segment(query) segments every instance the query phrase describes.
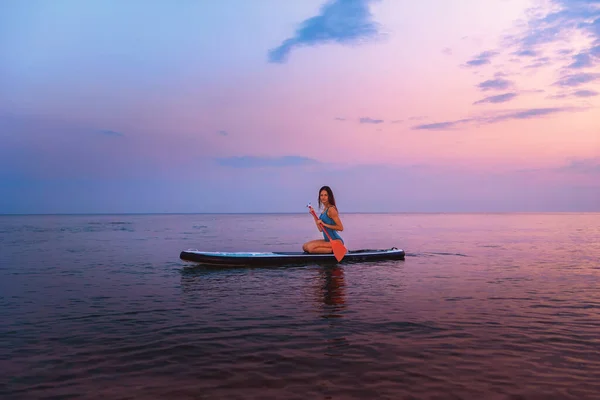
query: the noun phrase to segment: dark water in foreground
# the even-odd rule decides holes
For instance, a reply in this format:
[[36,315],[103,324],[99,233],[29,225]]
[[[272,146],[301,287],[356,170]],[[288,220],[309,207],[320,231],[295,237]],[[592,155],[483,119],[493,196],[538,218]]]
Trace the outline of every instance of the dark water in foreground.
[[424,214],[344,215],[344,238],[351,249],[401,247],[407,251],[407,260],[339,267],[247,268],[211,270],[178,260],[181,249],[230,250],[298,250],[303,241],[318,237],[309,215],[220,215],[0,216],[0,399],[45,398],[348,399],[386,398],[445,399],[583,399],[600,397],[600,214]]

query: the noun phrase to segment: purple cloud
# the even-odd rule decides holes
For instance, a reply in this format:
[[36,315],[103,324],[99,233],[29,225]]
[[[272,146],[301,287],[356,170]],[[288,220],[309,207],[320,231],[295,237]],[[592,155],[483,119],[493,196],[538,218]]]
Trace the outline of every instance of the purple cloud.
[[514,112],[502,115],[489,118],[484,122],[492,123],[499,122],[512,119],[529,119],[558,113],[568,111],[573,109],[564,107],[562,108],[538,108],[519,111]]
[[[600,0],[548,0],[547,4],[539,7],[535,10],[524,29],[510,36],[504,37],[502,48],[508,49],[508,54],[513,56],[512,61],[520,63],[526,60],[528,64],[525,68],[529,69],[555,65],[558,69],[562,70],[561,77],[555,85],[566,87],[577,86],[597,79],[597,74],[585,73],[570,75],[566,71],[581,70],[587,68],[593,68],[600,63]],[[575,33],[590,39],[588,46],[573,48],[564,48],[555,52],[553,57],[539,57],[546,50],[544,47],[549,44],[556,44],[570,41]],[[480,89],[485,90],[493,89],[504,90],[508,89],[508,81],[493,79],[482,83],[478,85]],[[489,64],[491,58],[496,52],[484,52],[467,62],[468,65],[478,65]],[[565,56],[571,56],[570,62],[564,64]],[[533,63],[531,63],[531,57],[538,57]]]
[[580,74],[567,75],[563,77],[555,83],[555,85],[565,87],[572,87],[587,83],[594,81],[599,78],[600,78],[600,74],[588,73],[578,73]]
[[[600,2],[596,0],[551,0],[552,10],[543,15],[534,18],[529,21],[527,29],[522,36],[516,38],[515,42],[520,48],[520,52],[536,51],[542,45],[561,41],[572,35],[573,31],[577,31],[592,39],[592,46],[584,49],[574,56],[574,62],[566,68],[579,68],[590,67],[594,65],[594,60],[589,56],[595,54],[597,48],[600,44]],[[564,49],[560,54],[565,54]]]
[[378,33],[378,24],[372,21],[372,16],[369,10],[369,4],[379,0],[331,0],[321,7],[319,15],[304,20],[296,31],[294,36],[285,40],[277,47],[269,51],[268,58],[270,63],[284,63],[293,49],[303,46],[314,46],[327,43],[352,44],[376,37]]
[[487,80],[483,82],[482,82],[477,85],[480,89],[485,91],[488,90],[504,90],[510,87],[513,83],[510,81],[505,79],[499,78],[495,79]]
[[525,67],[526,68],[537,68],[545,66],[550,64],[551,63],[551,59],[548,57],[542,57],[536,59],[534,64],[531,64]]
[[599,93],[595,91],[589,90],[578,90],[573,93],[574,96],[579,97],[593,97],[598,95]]
[[363,117],[358,121],[362,124],[379,124],[384,122],[383,120],[379,119],[374,119],[367,117]]
[[538,108],[514,111],[499,115],[491,116],[481,116],[452,121],[448,121],[414,126],[410,129],[417,130],[446,130],[461,124],[466,124],[472,122],[490,124],[515,119],[531,119],[568,111],[575,111],[576,109],[565,107],[559,108]]
[[472,59],[465,63],[469,66],[479,66],[483,65],[488,64],[492,61],[489,60],[494,56],[498,54],[497,52],[493,51],[485,51],[477,55]]
[[590,67],[594,65],[593,64],[591,56],[587,53],[580,53],[573,56],[573,63],[570,64],[567,68],[573,69],[577,69]]
[[436,123],[418,125],[411,128],[411,129],[416,130],[446,130],[454,127],[457,125],[467,123],[474,120],[469,118],[468,119],[464,119],[453,121],[448,121]]
[[474,105],[478,104],[491,103],[502,103],[507,102],[517,97],[517,93],[507,93],[503,94],[486,97],[473,103]]
[[530,57],[534,57],[539,53],[535,51],[530,49],[524,49],[512,53],[513,55]]

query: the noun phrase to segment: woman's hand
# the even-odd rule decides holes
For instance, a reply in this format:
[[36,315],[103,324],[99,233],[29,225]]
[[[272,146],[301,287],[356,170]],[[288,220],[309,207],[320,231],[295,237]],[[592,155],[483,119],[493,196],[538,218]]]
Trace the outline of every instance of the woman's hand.
[[324,231],[323,230],[323,226],[324,224],[322,220],[318,219],[315,218],[315,222],[317,227],[320,232]]

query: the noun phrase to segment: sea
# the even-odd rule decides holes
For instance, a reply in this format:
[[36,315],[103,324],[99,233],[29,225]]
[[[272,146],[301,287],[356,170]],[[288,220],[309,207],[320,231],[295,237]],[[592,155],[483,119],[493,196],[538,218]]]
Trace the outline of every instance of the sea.
[[309,214],[0,215],[0,399],[527,399],[600,399],[600,213],[423,213],[367,214],[340,212],[345,229],[341,233],[349,250],[399,248],[407,252],[404,260],[326,266],[310,264],[285,267],[249,266],[213,268],[179,259],[181,250],[230,251],[301,251],[304,241],[322,238]]

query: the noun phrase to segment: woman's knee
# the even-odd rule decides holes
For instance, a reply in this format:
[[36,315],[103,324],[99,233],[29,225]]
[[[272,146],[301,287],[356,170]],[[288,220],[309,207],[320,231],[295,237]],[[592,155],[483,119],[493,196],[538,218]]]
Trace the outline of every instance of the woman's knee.
[[313,241],[315,240],[307,242],[303,245],[303,250],[310,253],[314,252],[315,250],[319,245],[318,241]]

